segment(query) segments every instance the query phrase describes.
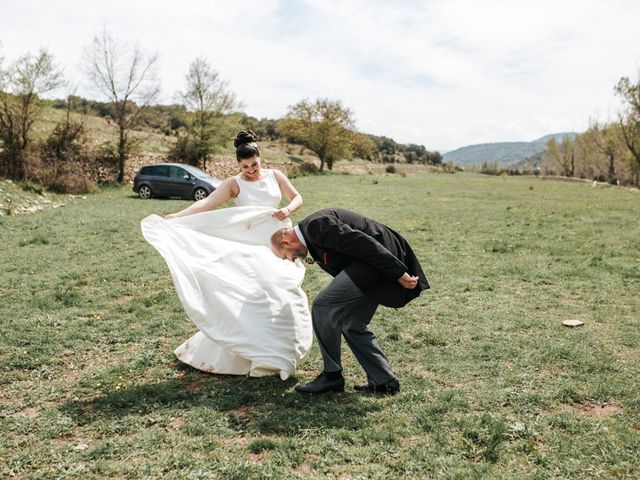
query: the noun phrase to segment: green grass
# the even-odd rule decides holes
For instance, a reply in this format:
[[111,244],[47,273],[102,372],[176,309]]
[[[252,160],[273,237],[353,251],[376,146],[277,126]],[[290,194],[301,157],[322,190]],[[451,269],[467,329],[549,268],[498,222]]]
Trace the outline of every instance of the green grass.
[[[402,310],[380,308],[371,324],[401,381],[402,393],[387,399],[355,394],[350,387],[365,377],[347,348],[343,354],[348,391],[316,398],[302,397],[293,390],[295,383],[313,378],[322,366],[316,344],[309,362],[292,379],[210,376],[180,365],[171,351],[195,331],[180,307],[164,261],[140,235],[139,220],[151,213],[164,214],[186,206],[186,201],[137,200],[128,189],[107,189],[58,209],[0,219],[0,476],[23,478],[461,478],[638,478],[640,474],[640,293],[640,193],[615,188],[593,188],[584,184],[463,174],[422,174],[418,175],[331,175],[300,177],[293,181],[306,200],[299,218],[325,206],[341,206],[365,213],[404,233],[421,259],[433,288]],[[330,279],[316,266],[309,266],[304,284],[311,300]],[[583,319],[586,325],[572,330],[562,326],[563,319]]]

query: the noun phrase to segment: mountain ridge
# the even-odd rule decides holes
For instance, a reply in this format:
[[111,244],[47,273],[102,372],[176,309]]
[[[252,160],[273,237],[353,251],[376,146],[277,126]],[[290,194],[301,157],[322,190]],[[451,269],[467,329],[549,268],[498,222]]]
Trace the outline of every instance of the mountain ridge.
[[485,162],[498,162],[505,165],[511,165],[527,159],[543,152],[549,139],[554,138],[560,143],[564,137],[576,138],[577,133],[573,132],[560,132],[545,135],[535,140],[528,142],[523,141],[517,142],[502,142],[475,144],[461,147],[443,154],[444,160],[462,164],[471,164]]

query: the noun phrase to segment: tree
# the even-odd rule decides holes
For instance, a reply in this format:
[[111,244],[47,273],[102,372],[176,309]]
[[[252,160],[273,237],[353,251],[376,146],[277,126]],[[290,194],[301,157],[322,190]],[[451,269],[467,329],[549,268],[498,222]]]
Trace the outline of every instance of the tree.
[[633,83],[626,77],[621,78],[615,88],[615,92],[624,100],[625,104],[619,115],[619,123],[623,140],[626,146],[633,158],[633,168],[636,184],[640,184],[640,75],[638,82]]
[[251,130],[256,133],[258,138],[264,140],[274,140],[278,138],[277,125],[277,121],[269,118],[261,118],[260,120],[242,113],[240,116],[240,121],[241,129],[246,130]]
[[552,137],[547,143],[545,153],[552,161],[555,165],[559,167],[562,175],[570,177],[574,176],[575,170],[575,148],[573,140],[570,137],[564,136],[560,144]]
[[443,158],[441,153],[437,151],[430,151],[426,153],[425,161],[433,165],[441,165],[443,162]]
[[186,89],[179,95],[188,112],[186,124],[186,135],[179,139],[174,155],[197,165],[202,161],[206,169],[206,161],[217,146],[225,144],[231,136],[231,125],[225,121],[225,116],[242,106],[236,100],[235,94],[228,90],[227,82],[221,79],[218,72],[213,69],[206,59],[198,57],[190,64],[186,79]]
[[353,132],[352,139],[352,144],[353,154],[356,158],[360,158],[368,160],[373,160],[379,157],[379,154],[377,146],[374,140],[369,137],[368,135],[356,132]]
[[4,156],[6,160],[6,173],[10,178],[20,179],[24,178],[26,173],[26,155],[32,141],[31,135],[34,122],[38,119],[42,109],[41,96],[57,89],[64,84],[62,74],[53,57],[45,48],[36,55],[28,53],[19,58],[5,70],[0,62],[0,138],[4,145]]
[[593,122],[589,129],[583,135],[587,142],[591,143],[595,148],[596,152],[605,157],[606,161],[606,176],[609,181],[615,180],[617,176],[616,167],[616,162],[621,155],[621,150],[623,142],[620,126],[614,123],[609,125]]
[[302,144],[319,156],[320,160],[320,171],[324,170],[325,161],[330,171],[335,160],[341,158],[351,158],[353,147],[354,121],[352,111],[342,106],[341,102],[327,99],[319,99],[312,103],[305,99],[290,107],[287,115],[279,123],[279,130],[290,140]]
[[130,155],[133,143],[130,133],[136,122],[141,111],[156,99],[160,90],[156,69],[158,54],[146,54],[136,45],[131,45],[112,37],[105,28],[100,34],[94,35],[91,46],[86,48],[84,53],[87,75],[95,87],[111,104],[113,117],[118,129],[118,140],[116,151],[119,172],[117,182],[123,182],[126,160]]

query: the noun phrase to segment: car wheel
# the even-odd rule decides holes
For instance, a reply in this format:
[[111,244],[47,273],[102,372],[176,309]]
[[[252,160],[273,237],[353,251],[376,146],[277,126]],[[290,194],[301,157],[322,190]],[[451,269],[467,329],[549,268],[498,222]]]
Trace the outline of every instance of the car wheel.
[[197,201],[201,200],[205,198],[210,194],[204,188],[196,188],[194,191],[193,198],[196,202]]
[[139,194],[140,199],[149,199],[152,195],[152,193],[150,187],[146,185],[143,185],[139,187],[138,195]]

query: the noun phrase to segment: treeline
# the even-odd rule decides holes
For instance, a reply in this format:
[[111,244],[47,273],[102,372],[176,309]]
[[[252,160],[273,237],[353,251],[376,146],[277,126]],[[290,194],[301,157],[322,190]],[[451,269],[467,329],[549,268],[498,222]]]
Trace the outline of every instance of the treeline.
[[[374,143],[370,143],[365,139],[360,142],[369,143],[370,149],[364,148],[361,144],[356,144],[352,154],[358,158],[383,163],[395,163],[439,165],[443,163],[443,157],[438,151],[429,151],[423,145],[398,143],[390,137],[363,134]],[[177,104],[170,105],[149,105],[140,115],[138,128],[147,129],[169,136],[179,137],[185,130],[188,124],[189,113],[185,105]],[[293,135],[289,136],[286,128],[280,120],[276,119],[263,118],[259,119],[241,112],[226,115],[226,122],[237,124],[240,128],[253,130],[262,141],[274,141],[278,140],[304,144],[306,139],[297,138]],[[43,103],[55,109],[64,110],[69,109],[73,112],[83,115],[90,115],[112,120],[112,107],[110,103],[92,100],[72,95],[66,99],[44,100]],[[223,148],[228,145],[223,143]]]
[[640,109],[636,114],[624,113],[618,121],[605,124],[594,124],[573,139],[566,138],[561,142],[549,141],[541,159],[541,171],[547,174],[558,175],[588,179],[615,184],[622,184],[640,186]]
[[[106,29],[94,36],[84,52],[83,63],[85,75],[102,101],[89,100],[72,94],[61,100],[46,100],[42,98],[67,85],[61,69],[50,52],[44,49],[36,54],[27,53],[6,66],[0,56],[0,175],[17,180],[29,179],[62,191],[85,191],[92,188],[92,179],[85,166],[101,162],[117,167],[117,182],[123,182],[126,162],[140,145],[134,131],[147,129],[175,138],[169,156],[171,160],[206,168],[208,160],[215,154],[227,148],[238,129],[250,129],[256,132],[261,140],[281,140],[302,145],[316,154],[320,160],[320,170],[331,169],[336,160],[356,157],[378,162],[442,164],[442,156],[437,152],[430,152],[424,146],[399,144],[389,138],[364,134],[356,130],[353,112],[338,101],[329,99],[303,100],[290,107],[282,119],[257,119],[242,113],[242,104],[206,59],[199,57],[191,62],[176,104],[160,106],[157,102],[160,90],[157,72],[158,56],[113,37]],[[87,142],[89,130],[87,119],[90,115],[105,118],[117,132],[115,140],[97,147]],[[64,110],[65,115],[44,138],[34,136],[34,125],[41,117],[45,107]]]
[[600,122],[594,121],[586,131],[575,136],[568,135],[559,140],[552,138],[548,140],[544,151],[514,165],[505,166],[497,162],[483,162],[478,169],[481,173],[492,174],[509,174],[513,175],[530,174],[555,175],[593,180],[618,185],[629,185],[640,186],[640,75],[635,84],[626,77],[621,78],[614,88],[615,93],[622,99],[622,108],[614,122]]

